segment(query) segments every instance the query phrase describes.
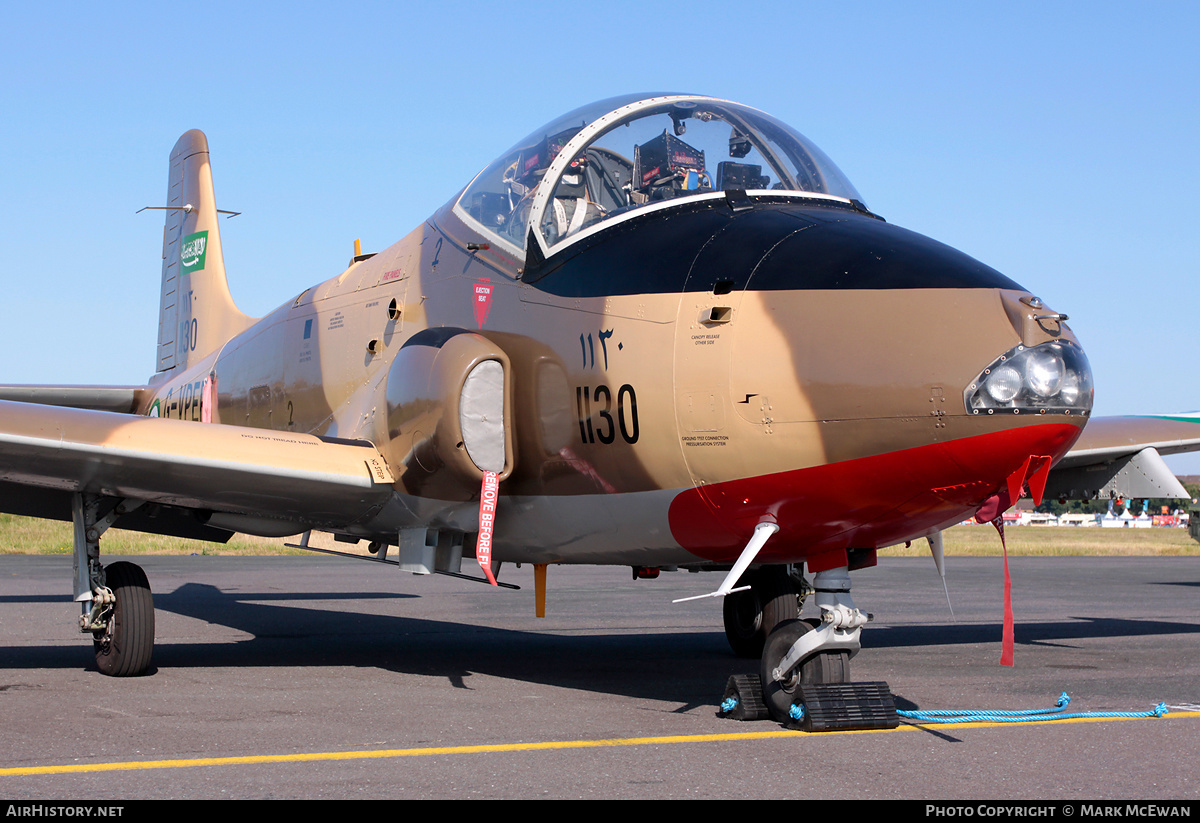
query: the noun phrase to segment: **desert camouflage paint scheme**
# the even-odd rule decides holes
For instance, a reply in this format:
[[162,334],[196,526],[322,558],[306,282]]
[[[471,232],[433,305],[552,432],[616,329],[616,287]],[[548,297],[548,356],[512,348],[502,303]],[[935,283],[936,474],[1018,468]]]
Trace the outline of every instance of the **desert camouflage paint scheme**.
[[[472,555],[484,471],[499,475],[493,561],[730,567],[761,522],[778,526],[755,564],[807,563],[810,572],[873,564],[876,548],[931,535],[985,507],[1001,510],[1022,493],[1127,493],[1087,468],[1123,466],[1150,444],[1188,450],[1200,444],[1194,421],[1165,422],[1161,433],[1106,421],[1101,443],[1073,453],[1092,406],[1091,370],[1065,319],[1009,278],[955,250],[881,220],[815,145],[763,113],[711,97],[617,98],[575,111],[515,145],[424,224],[380,253],[357,255],[347,269],[256,320],[237,310],[226,283],[206,138],[196,130],[182,135],[172,154],[164,239],[158,373],[144,385],[121,387],[2,387],[0,395],[0,509],[80,521],[78,501],[129,501],[109,517],[118,526],[225,540],[232,531],[279,535],[318,529],[399,547],[402,564],[449,542]],[[1077,475],[1057,485],[1051,467],[1065,456]],[[439,549],[429,570],[458,569]]]

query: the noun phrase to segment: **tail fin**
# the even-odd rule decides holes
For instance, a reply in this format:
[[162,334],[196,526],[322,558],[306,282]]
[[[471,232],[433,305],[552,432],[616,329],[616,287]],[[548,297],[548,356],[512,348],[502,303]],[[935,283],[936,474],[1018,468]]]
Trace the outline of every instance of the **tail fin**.
[[229,338],[248,327],[254,321],[238,309],[229,293],[222,253],[206,136],[200,130],[191,130],[182,135],[171,152],[166,217],[164,232],[160,322],[156,369],[159,373],[186,367],[221,347]]

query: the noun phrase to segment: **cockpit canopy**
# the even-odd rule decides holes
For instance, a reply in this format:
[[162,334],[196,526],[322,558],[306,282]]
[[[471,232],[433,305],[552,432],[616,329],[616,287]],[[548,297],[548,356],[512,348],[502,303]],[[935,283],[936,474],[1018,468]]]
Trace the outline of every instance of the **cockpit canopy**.
[[680,198],[721,197],[726,190],[742,190],[751,194],[825,196],[857,201],[861,199],[853,186],[821,150],[793,129],[760,111],[716,98],[672,94],[611,98],[574,111],[532,133],[481,172],[459,198],[454,212],[523,256],[528,242],[536,242],[545,257],[617,220],[652,209],[666,208]]

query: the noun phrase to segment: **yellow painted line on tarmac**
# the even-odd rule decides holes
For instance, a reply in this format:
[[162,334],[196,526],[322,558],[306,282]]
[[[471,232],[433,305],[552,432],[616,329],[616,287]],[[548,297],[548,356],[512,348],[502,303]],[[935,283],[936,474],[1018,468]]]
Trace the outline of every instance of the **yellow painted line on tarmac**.
[[520,752],[691,743],[731,742],[783,738],[827,738],[831,736],[854,734],[874,734],[929,729],[957,729],[995,727],[1017,725],[1036,725],[1119,721],[1141,719],[1155,720],[1200,717],[1200,712],[1172,712],[1162,718],[1083,718],[1037,721],[1018,724],[987,722],[903,725],[895,729],[844,731],[814,734],[801,731],[780,730],[737,733],[521,743],[336,752],[328,752],[119,762],[31,767],[0,768],[0,776],[23,776],[65,774],[239,765],[375,759],[472,754]]

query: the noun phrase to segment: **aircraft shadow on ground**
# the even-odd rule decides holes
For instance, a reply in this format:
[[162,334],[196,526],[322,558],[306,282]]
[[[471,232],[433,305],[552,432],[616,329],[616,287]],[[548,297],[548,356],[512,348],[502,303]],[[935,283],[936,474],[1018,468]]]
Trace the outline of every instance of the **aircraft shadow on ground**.
[[[207,584],[190,583],[154,598],[157,609],[236,630],[251,637],[228,642],[187,643],[167,642],[156,645],[153,662],[157,668],[288,667],[335,666],[372,667],[404,674],[446,678],[454,688],[469,688],[473,674],[617,695],[677,702],[690,706],[713,705],[714,683],[723,684],[730,674],[757,671],[757,661],[734,658],[721,631],[663,632],[652,628],[568,635],[362,611],[322,610],[293,604],[299,601],[407,600],[415,595],[370,592],[332,593],[226,592]],[[1200,623],[1084,617],[1061,621],[1020,623],[1015,631],[1018,645],[1081,639],[1199,633]],[[864,649],[991,643],[999,641],[1000,625],[988,623],[877,627],[863,632]],[[58,645],[0,648],[0,668],[92,668],[89,649]],[[64,601],[64,597],[0,597],[0,604]]]
[[[722,632],[674,633],[638,630],[628,633],[567,636],[389,614],[304,607],[295,602],[416,599],[416,595],[363,592],[337,593],[225,592],[208,584],[186,583],[172,593],[155,593],[155,611],[173,613],[248,634],[252,637],[226,642],[156,642],[152,670],[187,668],[353,666],[377,668],[398,673],[445,678],[456,688],[471,688],[470,677],[477,674],[562,687],[681,702],[688,706],[712,705],[729,674],[752,671],[758,663],[732,656]],[[95,668],[83,636],[79,645],[0,647],[0,668]],[[26,603],[70,603],[69,596],[0,596],[0,605]]]
[[[1200,633],[1200,623],[1190,623],[1098,617],[1073,616],[1065,620],[1049,621],[1019,621],[1013,629],[1016,645],[1047,643],[1075,640]],[[936,625],[869,627],[863,631],[863,649],[940,645],[952,645],[997,642],[1001,639],[1001,624],[985,623],[967,624],[953,623]]]

